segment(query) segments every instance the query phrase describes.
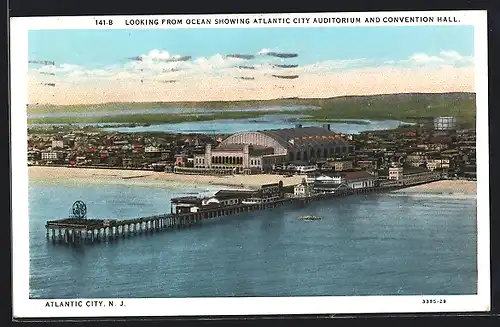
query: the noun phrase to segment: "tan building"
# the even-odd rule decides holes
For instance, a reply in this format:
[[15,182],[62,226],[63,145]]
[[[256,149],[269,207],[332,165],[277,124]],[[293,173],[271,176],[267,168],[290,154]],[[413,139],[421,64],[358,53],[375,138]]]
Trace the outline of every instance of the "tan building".
[[229,170],[235,173],[245,173],[260,172],[264,170],[270,170],[274,164],[284,162],[286,155],[275,155],[273,147],[268,147],[256,145],[242,144],[224,144],[224,143],[213,149],[209,143],[206,147],[205,154],[198,154],[194,156],[194,168],[208,168],[216,170]]
[[53,149],[62,148],[64,147],[64,143],[63,140],[53,140],[51,143]]
[[325,159],[335,155],[353,152],[354,148],[346,140],[330,130],[328,125],[321,127],[303,127],[299,125],[294,128],[275,130],[266,130],[254,132],[244,132],[233,134],[220,143],[220,145],[215,148],[207,144],[204,154],[198,154],[194,156],[194,168],[201,171],[205,169],[222,170],[228,170],[234,173],[256,173],[270,171],[274,165],[292,161],[316,159]]
[[353,164],[352,161],[337,161],[334,163],[334,167],[335,171],[343,171],[348,170],[353,168]]
[[313,185],[309,183],[304,179],[301,183],[294,186],[294,196],[297,197],[307,197],[312,195],[313,193]]
[[398,181],[403,179],[403,167],[390,167],[388,173],[389,174],[388,179],[391,180],[398,180]]
[[427,169],[431,170],[432,171],[438,169],[449,169],[450,167],[450,162],[448,158],[444,158],[446,159],[428,159],[426,165]]
[[353,172],[332,173],[326,172],[318,174],[314,174],[313,176],[308,176],[307,182],[313,186],[315,192],[329,192],[337,190],[342,186],[352,189],[362,189],[376,186],[377,177],[365,171],[351,171]]
[[59,151],[49,151],[47,152],[42,152],[41,155],[41,160],[48,161],[59,161],[64,159],[64,153]]

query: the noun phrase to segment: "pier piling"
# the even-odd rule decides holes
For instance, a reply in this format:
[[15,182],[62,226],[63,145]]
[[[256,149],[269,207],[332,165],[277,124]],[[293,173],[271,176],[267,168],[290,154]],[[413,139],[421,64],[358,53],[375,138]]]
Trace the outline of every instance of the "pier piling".
[[[169,230],[187,228],[196,225],[205,220],[224,216],[282,207],[286,204],[294,204],[305,205],[318,200],[325,200],[359,194],[375,193],[392,191],[415,185],[431,182],[439,179],[434,179],[411,185],[389,185],[357,189],[343,189],[332,192],[317,193],[313,195],[304,197],[291,195],[271,202],[248,204],[238,204],[212,208],[197,212],[173,213],[138,218],[134,219],[118,220],[71,218],[50,221],[46,222],[46,239],[55,244],[85,243],[92,244],[116,240],[144,234],[146,235]],[[80,208],[86,208],[81,200],[74,203],[79,203]]]

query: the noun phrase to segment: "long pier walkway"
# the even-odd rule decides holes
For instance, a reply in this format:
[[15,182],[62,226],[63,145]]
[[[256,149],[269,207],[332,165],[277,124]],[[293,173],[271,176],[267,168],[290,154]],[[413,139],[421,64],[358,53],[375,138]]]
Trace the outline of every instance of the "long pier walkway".
[[289,198],[285,198],[273,202],[250,204],[243,204],[213,208],[199,212],[176,214],[166,214],[123,220],[87,219],[80,219],[70,218],[46,222],[46,238],[54,243],[99,243],[105,241],[109,241],[141,234],[150,234],[168,230],[186,228],[197,224],[204,220],[246,212],[256,211],[280,207],[296,200]]
[[[263,210],[280,207],[289,204],[295,203],[299,205],[304,205],[316,201],[358,194],[363,194],[392,191],[430,182],[435,180],[430,180],[410,185],[398,185],[392,184],[381,186],[359,189],[343,189],[332,192],[319,193],[303,197],[293,195],[271,202],[264,203],[242,204],[223,206],[207,209],[197,212],[174,214],[166,214],[122,220],[112,219],[84,219],[82,214],[81,219],[71,218],[49,221],[45,224],[47,240],[60,244],[89,243],[98,243],[120,239],[142,234],[151,234],[168,230],[186,228],[200,223],[201,221],[218,217]],[[81,201],[77,201],[74,205],[80,202],[79,210],[86,212],[86,207]]]

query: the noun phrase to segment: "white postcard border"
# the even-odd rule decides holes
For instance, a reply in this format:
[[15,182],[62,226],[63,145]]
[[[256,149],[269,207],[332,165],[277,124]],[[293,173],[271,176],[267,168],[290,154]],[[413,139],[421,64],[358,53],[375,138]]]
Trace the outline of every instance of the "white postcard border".
[[[125,20],[132,18],[163,18],[188,17],[163,15],[149,16],[26,17],[10,18],[11,72],[12,224],[13,259],[13,315],[17,318],[71,317],[164,316],[221,315],[306,314],[436,312],[478,312],[490,310],[490,253],[488,103],[487,36],[486,11],[443,11],[439,12],[382,12],[360,13],[273,14],[255,15],[189,15],[190,18],[225,17],[248,17],[252,18],[282,17],[297,18],[331,16],[342,18],[364,17],[427,16],[437,16],[458,17],[459,22],[446,25],[474,25],[477,116],[477,182],[480,186],[477,190],[478,256],[478,294],[463,296],[391,296],[335,297],[239,298],[103,299],[75,299],[72,307],[47,307],[47,302],[65,302],[70,300],[41,300],[29,299],[29,232],[28,209],[27,126],[26,104],[27,93],[28,31],[38,29],[75,29],[208,28],[307,27],[319,26],[307,23],[269,25],[265,24],[211,26],[201,25],[125,26]],[[321,24],[320,26],[363,26],[444,25],[434,23],[419,23]],[[113,25],[96,26],[95,19],[113,19]],[[105,306],[94,306],[95,301],[103,301]],[[115,305],[110,307],[110,300]],[[427,300],[432,303],[423,304]],[[125,306],[120,306],[122,300]]]

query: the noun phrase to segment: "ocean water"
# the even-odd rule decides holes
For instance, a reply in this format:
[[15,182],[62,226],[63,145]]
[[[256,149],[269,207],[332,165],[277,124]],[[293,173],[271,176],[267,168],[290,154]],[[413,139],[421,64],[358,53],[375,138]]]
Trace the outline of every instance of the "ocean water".
[[[29,189],[30,253],[30,298],[115,298],[263,296],[370,295],[475,294],[477,289],[476,234],[476,198],[462,195],[384,194],[356,196],[320,202],[304,207],[289,206],[265,211],[221,217],[191,228],[133,237],[112,243],[79,246],[55,245],[45,239],[44,221],[67,216],[73,201],[82,200],[87,204],[89,218],[127,218],[169,212],[171,197],[204,189],[183,190],[135,185],[85,185],[67,184],[49,185],[32,182]],[[301,221],[296,217],[304,214],[318,215],[323,219],[315,221]],[[213,188],[207,187],[205,191],[212,192]]]
[[[161,132],[187,134],[188,133],[216,133],[231,134],[244,131],[253,131],[275,129],[293,128],[297,124],[296,120],[307,116],[300,114],[288,114],[284,115],[266,115],[255,118],[229,119],[224,119],[209,121],[198,121],[178,123],[158,124],[154,124],[147,126],[126,127],[121,123],[74,123],[73,126],[88,126],[103,127],[103,125],[110,126],[102,129],[108,132],[130,133],[151,132]],[[329,123],[331,130],[338,133],[357,134],[366,131],[384,130],[393,129],[403,124],[412,125],[409,123],[393,120],[386,120],[380,121],[362,119],[368,124],[359,124],[351,123],[346,118],[345,122],[339,123]],[[69,124],[29,124],[28,127],[59,126],[66,126]],[[320,126],[325,123],[319,121],[315,122],[300,122],[304,127],[309,126]]]
[[[128,133],[137,132],[159,132],[182,133],[221,133],[230,134],[239,132],[263,130],[292,128],[297,124],[296,119],[305,117],[304,115],[296,114],[289,114],[285,115],[266,115],[256,118],[234,119],[224,119],[209,121],[201,121],[165,124],[153,124],[148,126],[126,127],[121,126],[105,128],[104,131],[115,132],[124,132]],[[357,124],[349,123],[346,119],[346,122],[338,123],[330,123],[331,130],[338,133],[357,134],[364,131],[373,130],[386,130],[396,128],[405,122],[393,120],[364,120],[368,124]],[[325,122],[298,122],[303,126],[321,126]]]

